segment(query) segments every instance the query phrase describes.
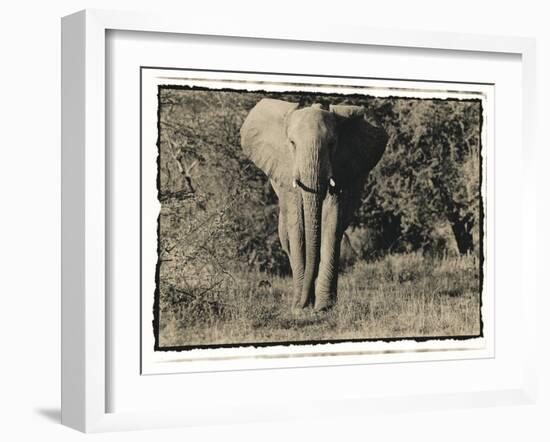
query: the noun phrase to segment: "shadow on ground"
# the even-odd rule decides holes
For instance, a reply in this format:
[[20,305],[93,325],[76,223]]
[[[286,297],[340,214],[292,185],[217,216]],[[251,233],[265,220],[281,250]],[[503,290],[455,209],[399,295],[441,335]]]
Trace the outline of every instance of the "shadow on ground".
[[35,413],[41,416],[45,419],[51,421],[49,422],[57,423],[61,423],[61,410],[58,408],[37,408],[39,409],[35,409]]

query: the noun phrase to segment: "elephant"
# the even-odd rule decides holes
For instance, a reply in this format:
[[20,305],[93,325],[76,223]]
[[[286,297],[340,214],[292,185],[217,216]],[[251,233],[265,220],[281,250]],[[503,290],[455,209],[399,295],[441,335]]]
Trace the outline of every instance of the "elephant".
[[249,112],[241,127],[241,146],[244,152],[267,176],[279,202],[278,232],[282,248],[289,258],[293,281],[292,309],[296,312],[310,306],[316,311],[327,311],[336,305],[340,250],[342,237],[361,201],[365,181],[384,153],[388,139],[386,131],[366,122],[365,107],[350,105],[330,105],[327,111],[319,104],[300,108],[299,104],[271,98],[262,98]]

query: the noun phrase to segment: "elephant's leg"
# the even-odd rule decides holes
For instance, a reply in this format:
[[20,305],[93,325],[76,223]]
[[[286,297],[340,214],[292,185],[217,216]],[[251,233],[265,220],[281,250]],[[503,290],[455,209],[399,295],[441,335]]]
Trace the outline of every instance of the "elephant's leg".
[[290,259],[290,248],[288,232],[287,227],[287,213],[286,208],[281,205],[279,213],[278,226],[278,232],[280,240],[281,246],[284,251]]
[[338,274],[340,251],[340,246],[343,232],[342,228],[341,203],[339,196],[328,194],[324,200],[322,212],[322,233],[320,257],[320,265],[315,288],[315,303],[314,308],[317,310],[322,310],[332,307],[336,301]]
[[288,241],[290,261],[293,277],[293,307],[299,307],[304,278],[305,268],[305,243],[303,213],[300,192],[292,192],[289,195],[286,213],[286,226]]
[[337,289],[341,241],[344,233],[353,218],[355,212],[359,206],[362,189],[362,183],[358,183],[357,185],[336,195],[327,194],[323,206],[321,256],[320,268],[316,286],[316,292],[315,309],[320,310],[329,308],[335,304],[337,297]]

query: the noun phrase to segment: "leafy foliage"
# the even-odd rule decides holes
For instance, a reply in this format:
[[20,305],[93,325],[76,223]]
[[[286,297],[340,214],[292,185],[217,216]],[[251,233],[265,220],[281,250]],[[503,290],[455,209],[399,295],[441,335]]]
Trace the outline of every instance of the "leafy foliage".
[[438,234],[442,226],[448,225],[453,232],[457,250],[461,253],[479,251],[479,239],[480,181],[480,134],[481,106],[479,101],[394,99],[391,108],[383,115],[382,122],[390,136],[390,142],[381,163],[373,172],[367,185],[370,190],[355,224],[363,225],[381,236],[372,251],[385,252],[388,248],[394,251],[408,251],[420,249],[425,251],[448,252],[454,249],[441,250]]

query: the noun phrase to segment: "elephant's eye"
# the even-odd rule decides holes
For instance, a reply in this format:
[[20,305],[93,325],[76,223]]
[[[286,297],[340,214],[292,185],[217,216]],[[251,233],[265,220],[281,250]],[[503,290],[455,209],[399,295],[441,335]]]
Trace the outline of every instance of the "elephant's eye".
[[290,141],[290,145],[293,151],[295,151],[296,147],[295,142],[292,140],[288,140]]

